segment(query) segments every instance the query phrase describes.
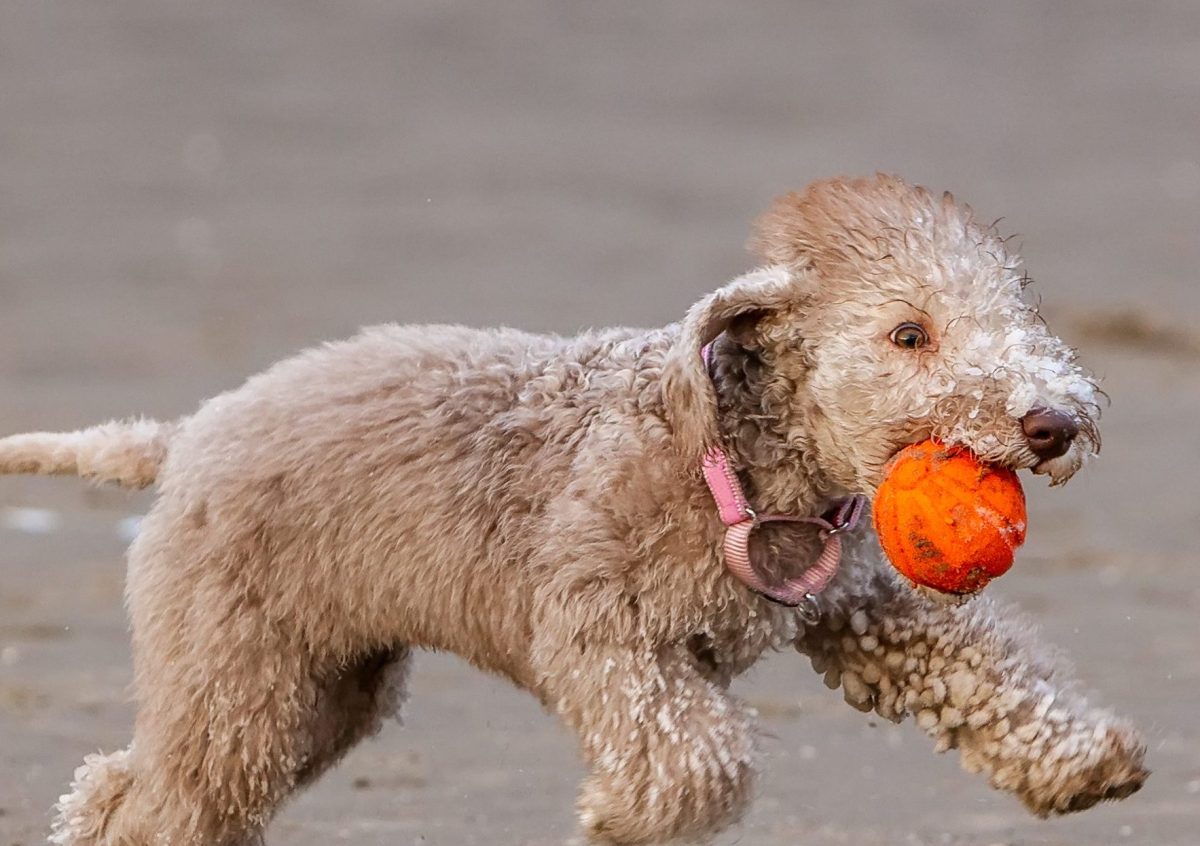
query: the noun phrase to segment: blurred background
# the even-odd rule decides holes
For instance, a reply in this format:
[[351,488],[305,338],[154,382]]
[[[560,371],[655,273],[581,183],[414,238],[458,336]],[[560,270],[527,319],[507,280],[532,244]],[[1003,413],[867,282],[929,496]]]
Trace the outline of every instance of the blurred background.
[[[965,199],[1019,239],[1049,324],[1082,349],[1111,396],[1102,458],[1061,491],[1031,479],[1031,538],[1014,571],[991,590],[1016,600],[1075,659],[1084,684],[1147,730],[1154,776],[1139,796],[1074,817],[1040,823],[942,755],[911,725],[881,725],[844,706],[794,654],[766,661],[737,689],[761,709],[771,735],[760,801],[722,844],[1008,844],[1194,844],[1200,819],[1200,481],[1200,5],[1190,2],[821,3],[672,1],[638,4],[229,0],[0,3],[0,431],[74,427],[133,412],[171,418],[294,350],[382,321],[502,324],[564,333],[602,324],[657,325],[677,319],[696,298],[751,265],[742,247],[750,220],[777,194],[823,176],[891,171]],[[124,747],[131,731],[130,662],[121,600],[123,547],[148,499],[59,480],[0,479],[0,845],[42,843],[51,805],[86,752]],[[420,657],[405,727],[391,726],[286,809],[267,837],[272,844],[562,844],[575,838],[572,804],[580,769],[571,738],[528,697],[440,655]]]

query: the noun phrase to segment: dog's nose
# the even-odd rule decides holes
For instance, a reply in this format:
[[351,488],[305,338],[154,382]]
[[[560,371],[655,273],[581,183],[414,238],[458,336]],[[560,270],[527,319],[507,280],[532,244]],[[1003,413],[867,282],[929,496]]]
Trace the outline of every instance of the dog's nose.
[[1055,409],[1035,408],[1021,419],[1021,425],[1031,451],[1040,459],[1047,460],[1064,455],[1079,432],[1079,427],[1073,417],[1066,413]]

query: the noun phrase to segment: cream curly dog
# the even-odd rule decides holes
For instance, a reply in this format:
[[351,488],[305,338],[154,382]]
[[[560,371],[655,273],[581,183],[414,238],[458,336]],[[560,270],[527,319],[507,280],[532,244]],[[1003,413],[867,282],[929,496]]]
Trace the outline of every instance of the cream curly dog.
[[[899,583],[864,525],[848,534],[833,581],[805,608],[789,608],[754,591],[727,569],[723,523],[700,471],[703,460],[721,447],[750,503],[759,511],[814,517],[851,494],[873,494],[885,463],[900,447],[931,436],[967,446],[987,459],[1066,481],[1098,447],[1095,386],[1022,298],[1023,276],[1003,240],[952,199],[883,176],[823,182],[779,200],[759,222],[753,244],[767,264],[697,302],[681,323],[656,330],[613,329],[568,339],[510,331],[385,325],[284,361],[176,423],[115,423],[65,435],[31,434],[0,440],[0,470],[72,474],[139,487],[157,482],[160,494],[129,554],[128,593],[136,668],[137,724],[128,750],[87,758],[59,807],[52,840],[73,846],[242,846],[255,843],[282,802],[329,767],[399,705],[412,650],[447,649],[531,692],[575,730],[591,770],[577,799],[581,824],[594,841],[631,843],[702,837],[739,818],[751,796],[755,765],[755,714],[727,691],[731,681],[769,650],[794,644],[854,706],[896,720],[915,714],[917,725],[1040,815],[1073,811],[1135,792],[1145,779],[1142,740],[1128,724],[1089,704],[1025,624],[984,597],[960,606],[935,601]],[[810,523],[764,523],[751,535],[749,553],[759,585],[785,585],[808,568],[830,541]]]

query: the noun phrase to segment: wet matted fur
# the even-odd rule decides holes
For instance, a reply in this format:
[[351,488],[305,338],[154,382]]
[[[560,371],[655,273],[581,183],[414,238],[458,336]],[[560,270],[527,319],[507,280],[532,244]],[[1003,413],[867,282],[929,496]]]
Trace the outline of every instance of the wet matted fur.
[[[1087,703],[1057,660],[1012,610],[980,598],[961,606],[942,604],[900,585],[865,525],[849,539],[842,569],[820,600],[822,620],[812,627],[737,583],[720,560],[721,523],[699,473],[699,459],[713,443],[725,446],[756,508],[799,515],[820,514],[837,496],[874,492],[884,463],[902,446],[931,436],[968,446],[985,458],[1066,481],[1098,447],[1096,386],[1023,299],[1024,278],[1002,239],[951,198],[882,177],[823,182],[781,199],[759,222],[753,244],[767,264],[702,299],[681,323],[655,330],[614,329],[568,338],[447,326],[383,326],[282,362],[180,421],[116,423],[65,435],[31,434],[0,440],[0,470],[74,474],[136,486],[157,482],[160,493],[129,553],[128,603],[133,629],[137,716],[128,750],[88,757],[60,806],[52,840],[67,846],[242,846],[254,843],[283,800],[325,770],[399,705],[411,649],[448,649],[528,690],[576,731],[590,771],[577,800],[581,824],[596,842],[634,843],[703,837],[737,819],[750,800],[755,770],[755,715],[727,690],[768,649],[795,645],[854,706],[898,721],[905,716],[1040,815],[1078,810],[1135,791],[1144,780],[1143,743],[1129,724]],[[751,554],[766,578],[782,578],[810,564],[820,543],[812,527],[774,524],[756,534]],[[1081,429],[1066,455],[1040,462],[1023,437],[1020,418],[1036,406],[1063,410]],[[922,325],[930,342],[915,351],[891,343],[890,331],[905,321]],[[701,365],[700,348],[716,340],[712,374]]]

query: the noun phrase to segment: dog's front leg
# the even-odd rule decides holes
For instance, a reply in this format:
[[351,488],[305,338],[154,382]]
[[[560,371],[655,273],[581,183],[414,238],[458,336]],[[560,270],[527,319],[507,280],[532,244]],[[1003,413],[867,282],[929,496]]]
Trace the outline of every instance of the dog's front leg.
[[830,687],[842,686],[846,700],[864,712],[872,709],[895,722],[912,713],[921,728],[936,739],[939,751],[958,747],[966,770],[986,773],[994,787],[1013,792],[1038,816],[1082,810],[1103,800],[1122,798],[1136,791],[1146,779],[1143,741],[1128,723],[1088,703],[1048,650],[1031,632],[1028,620],[982,596],[958,607],[940,604],[901,586],[881,585],[872,598],[835,610],[823,623],[802,632],[796,647],[809,656]]
[[583,753],[593,771],[583,784],[578,802],[581,823],[592,841],[608,843],[659,842],[678,837],[701,837],[736,820],[750,799],[754,772],[754,727],[750,712],[699,673],[684,647],[656,647],[649,643],[633,648],[604,645],[560,648],[541,669],[544,699],[578,732]]

